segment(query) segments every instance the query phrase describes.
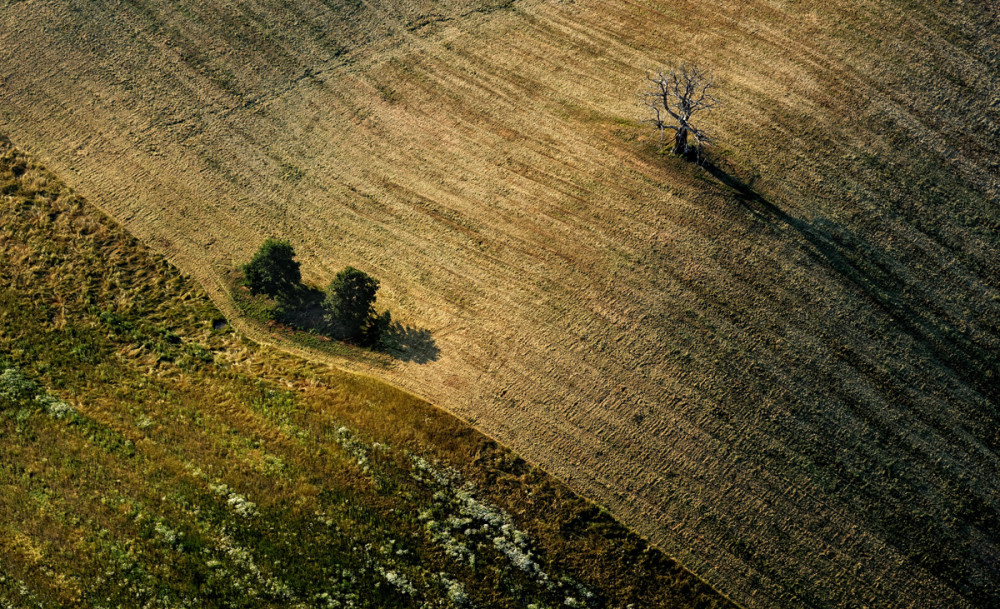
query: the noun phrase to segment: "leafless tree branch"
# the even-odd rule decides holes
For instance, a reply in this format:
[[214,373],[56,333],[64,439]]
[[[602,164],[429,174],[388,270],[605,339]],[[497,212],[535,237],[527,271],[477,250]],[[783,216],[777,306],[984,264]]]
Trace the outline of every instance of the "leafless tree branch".
[[[718,99],[712,95],[711,91],[715,86],[714,76],[695,65],[681,64],[674,68],[665,68],[647,73],[647,89],[643,96],[643,102],[651,117],[644,122],[652,125],[658,131],[660,140],[660,152],[664,147],[664,132],[669,129],[674,132],[673,154],[689,156],[696,151],[699,156],[703,146],[711,143],[712,139],[707,133],[692,124],[692,117],[699,113],[710,111],[719,104]],[[690,143],[689,137],[696,143],[693,149]]]

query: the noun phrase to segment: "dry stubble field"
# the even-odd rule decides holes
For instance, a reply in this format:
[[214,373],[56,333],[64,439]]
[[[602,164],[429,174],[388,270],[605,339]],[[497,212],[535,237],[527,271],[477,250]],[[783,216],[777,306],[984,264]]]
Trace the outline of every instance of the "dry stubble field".
[[[416,3],[266,0],[249,3],[4,1],[0,14],[0,130],[38,156],[137,235],[201,281],[224,310],[233,311],[221,276],[272,232],[293,239],[309,279],[323,284],[346,263],[361,267],[383,280],[382,303],[410,325],[430,330],[441,355],[429,363],[405,362],[378,373],[462,416],[591,497],[741,604],[753,607],[807,606],[984,607],[1000,602],[997,431],[1000,289],[998,277],[1000,64],[996,15],[987,2],[826,1]],[[726,106],[712,118],[722,170],[705,172],[656,155],[636,102],[644,70],[673,59],[696,60],[716,71]]]

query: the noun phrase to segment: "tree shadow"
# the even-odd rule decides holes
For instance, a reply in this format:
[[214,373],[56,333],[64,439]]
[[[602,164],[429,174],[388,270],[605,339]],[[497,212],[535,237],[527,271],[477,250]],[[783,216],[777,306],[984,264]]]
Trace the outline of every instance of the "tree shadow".
[[[275,312],[275,320],[298,330],[315,333],[331,339],[362,346],[366,346],[341,323],[331,319],[324,305],[326,295],[324,291],[313,286],[299,284],[278,299],[278,305]],[[397,360],[422,364],[436,361],[441,353],[429,330],[405,325],[398,322],[394,322],[389,324],[376,345],[366,345],[371,349],[383,352]]]
[[384,333],[383,343],[387,345],[383,350],[397,360],[422,364],[435,361],[440,357],[440,351],[429,330],[405,325],[394,321]]
[[322,290],[313,286],[298,284],[292,290],[278,298],[278,306],[276,312],[276,320],[304,331],[312,331],[335,338],[341,338],[335,328],[329,322],[326,311],[323,305],[325,294]]
[[889,256],[844,227],[823,218],[809,222],[790,215],[766,199],[736,175],[706,160],[701,165],[709,174],[734,191],[739,201],[758,218],[789,232],[801,240],[806,253],[815,261],[828,267],[855,286],[875,305],[886,313],[900,329],[908,334],[957,377],[975,389],[995,405],[1000,403],[1000,383],[995,376],[1000,369],[1000,355],[978,343],[954,324],[940,305],[933,301],[917,286],[906,281],[896,269],[899,265]]

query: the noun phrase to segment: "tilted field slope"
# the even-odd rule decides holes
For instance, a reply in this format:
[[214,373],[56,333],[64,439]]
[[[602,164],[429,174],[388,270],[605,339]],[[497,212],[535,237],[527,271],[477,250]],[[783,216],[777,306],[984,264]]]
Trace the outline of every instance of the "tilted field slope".
[[633,606],[725,609],[734,606],[687,571],[553,479],[433,405],[382,382],[258,347],[220,322],[221,314],[197,286],[0,136],[0,608],[149,607],[441,608],[555,606],[575,598],[575,606],[591,609]]
[[[468,419],[603,505],[746,606],[990,606],[1000,602],[998,355],[1000,347],[998,26],[987,2],[825,1],[605,2],[515,2],[510,8],[454,3],[441,16],[395,15],[392,3],[355,3],[351,9],[378,28],[355,30],[341,14],[348,3],[310,1],[215,3],[138,0],[131,2],[7,2],[0,17],[0,129],[34,150],[128,228],[200,280],[222,307],[230,307],[219,277],[273,232],[293,239],[310,279],[322,283],[348,263],[381,277],[385,304],[415,327],[430,329],[441,355],[430,363],[403,363],[383,375]],[[704,172],[656,155],[635,103],[645,69],[673,59],[697,60],[716,71],[726,104],[711,118],[725,172]]]

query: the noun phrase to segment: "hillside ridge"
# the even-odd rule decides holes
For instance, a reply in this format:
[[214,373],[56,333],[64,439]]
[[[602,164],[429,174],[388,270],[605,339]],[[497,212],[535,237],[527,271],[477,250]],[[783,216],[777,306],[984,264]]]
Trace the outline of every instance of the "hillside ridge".
[[587,609],[632,606],[728,609],[734,606],[688,571],[538,469],[433,405],[381,382],[257,346],[230,328],[196,283],[140,243],[0,135],[0,589],[0,606],[41,609],[73,607],[263,607],[370,608],[555,606],[566,602]]
[[[433,336],[441,357],[373,372],[454,412],[601,504],[739,603],[750,607],[859,606],[969,607],[996,604],[1000,473],[996,385],[1000,356],[1000,204],[996,169],[1000,160],[1000,35],[990,3],[892,0],[666,2],[657,0],[523,2],[418,30],[378,26],[363,44],[339,56],[331,2],[237,3],[224,15],[211,3],[136,0],[127,4],[22,2],[0,12],[0,54],[7,67],[0,95],[0,126],[141,239],[199,280],[221,307],[228,307],[223,276],[272,233],[294,240],[307,280],[321,286],[348,263],[381,278],[383,304]],[[724,103],[706,124],[720,141],[713,158],[720,177],[657,154],[636,100],[645,70],[682,59],[716,72]],[[184,53],[163,52],[162,33],[172,26],[190,48]],[[299,14],[318,17],[319,34],[291,26]],[[249,52],[242,28],[265,22]],[[373,2],[387,21],[397,4]]]

